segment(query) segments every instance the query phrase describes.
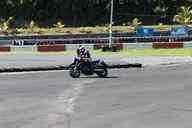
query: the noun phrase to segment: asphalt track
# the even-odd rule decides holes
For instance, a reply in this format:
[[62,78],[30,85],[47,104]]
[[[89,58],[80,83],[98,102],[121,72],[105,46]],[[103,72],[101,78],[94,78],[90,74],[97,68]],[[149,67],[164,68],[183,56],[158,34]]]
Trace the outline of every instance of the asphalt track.
[[108,78],[86,77],[85,75],[78,79],[73,79],[69,77],[68,72],[64,71],[17,73],[6,73],[0,74],[0,128],[192,128],[192,88],[191,79],[192,69],[190,64],[186,65],[162,66],[147,67],[143,69],[135,69],[111,70]]
[[[74,55],[59,55],[39,54],[35,55],[29,54],[23,54],[15,55],[13,54],[9,55],[4,54],[6,55],[0,55],[0,69],[4,69],[18,68],[38,67],[56,66],[61,65],[68,65],[72,63]],[[135,63],[139,63],[143,65],[144,66],[148,66],[170,64],[177,64],[192,63],[192,57],[188,56],[184,57],[166,56],[159,57],[155,56],[144,56],[146,57],[140,56],[141,57],[137,56],[122,57],[116,56],[93,56],[93,59],[98,59],[98,58],[103,60],[108,64],[125,64],[130,63],[134,64]]]

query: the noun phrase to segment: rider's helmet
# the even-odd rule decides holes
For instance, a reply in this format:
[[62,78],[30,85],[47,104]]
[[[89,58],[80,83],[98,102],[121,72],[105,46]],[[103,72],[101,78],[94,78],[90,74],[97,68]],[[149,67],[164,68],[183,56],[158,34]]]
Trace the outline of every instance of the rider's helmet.
[[80,46],[79,49],[80,54],[84,54],[86,50],[84,46]]

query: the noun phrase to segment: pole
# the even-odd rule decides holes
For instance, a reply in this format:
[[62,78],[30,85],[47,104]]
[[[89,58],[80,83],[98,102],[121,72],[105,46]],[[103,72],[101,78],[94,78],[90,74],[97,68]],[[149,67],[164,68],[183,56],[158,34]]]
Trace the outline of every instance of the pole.
[[113,42],[112,37],[112,31],[113,17],[113,0],[111,0],[111,9],[110,18],[109,31],[109,47],[111,48]]

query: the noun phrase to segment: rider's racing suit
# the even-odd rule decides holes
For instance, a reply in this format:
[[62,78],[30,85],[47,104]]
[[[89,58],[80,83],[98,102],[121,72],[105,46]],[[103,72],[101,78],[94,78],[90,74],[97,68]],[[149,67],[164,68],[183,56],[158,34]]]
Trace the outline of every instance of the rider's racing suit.
[[84,59],[89,59],[90,63],[92,61],[91,58],[90,52],[87,50],[86,50],[82,52],[78,49],[77,50],[77,57],[74,58],[74,63],[78,61],[80,61]]

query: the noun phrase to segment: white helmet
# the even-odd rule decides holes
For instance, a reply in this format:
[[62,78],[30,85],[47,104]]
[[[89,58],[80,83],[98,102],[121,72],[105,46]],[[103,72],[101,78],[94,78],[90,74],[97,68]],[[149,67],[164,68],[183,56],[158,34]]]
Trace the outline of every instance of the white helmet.
[[84,46],[80,46],[79,48],[80,52],[84,52],[85,51],[85,47]]

